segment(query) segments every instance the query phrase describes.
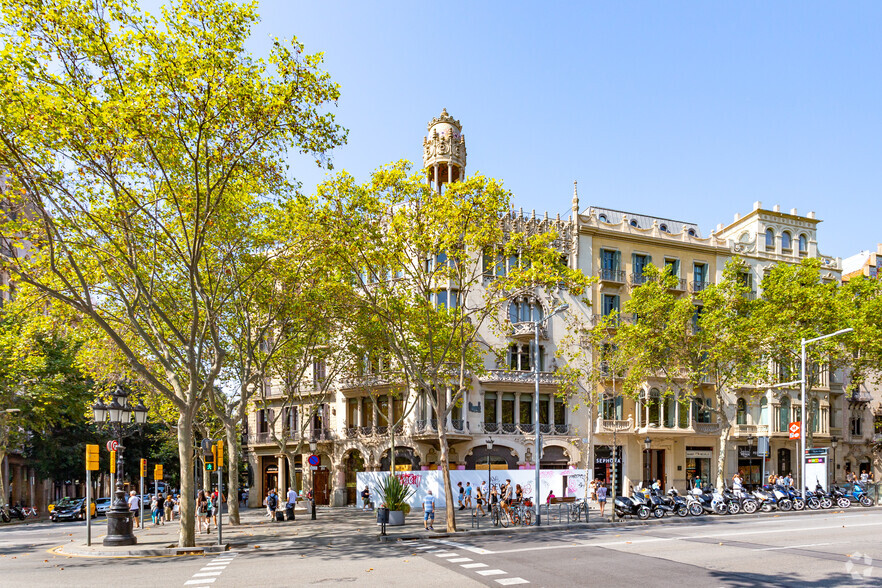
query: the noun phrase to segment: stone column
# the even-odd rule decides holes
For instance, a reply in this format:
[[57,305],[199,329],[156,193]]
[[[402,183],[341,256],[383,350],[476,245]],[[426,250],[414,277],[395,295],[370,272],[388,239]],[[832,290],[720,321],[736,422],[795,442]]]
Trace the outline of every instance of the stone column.
[[434,172],[434,179],[435,185],[434,187],[436,191],[440,193],[439,169],[439,164],[435,163],[433,168]]
[[277,491],[280,497],[280,502],[282,497],[286,495],[288,483],[288,479],[286,475],[286,459],[284,455],[277,456],[278,474]]
[[452,164],[449,162],[447,163],[448,179],[448,184],[453,182],[453,168]]
[[496,396],[496,407],[497,423],[502,423],[502,398],[503,392],[499,391]]
[[266,494],[266,490],[264,487],[264,478],[260,458],[252,451],[246,452],[246,457],[253,473],[254,477],[252,486],[249,490],[248,497],[248,506],[251,508],[258,508],[262,506],[263,498]]
[[548,417],[548,421],[549,425],[553,428],[555,424],[555,415],[554,413],[555,397],[553,393],[549,395]]
[[521,393],[516,391],[515,396],[514,419],[514,423],[519,426],[520,423],[520,401]]

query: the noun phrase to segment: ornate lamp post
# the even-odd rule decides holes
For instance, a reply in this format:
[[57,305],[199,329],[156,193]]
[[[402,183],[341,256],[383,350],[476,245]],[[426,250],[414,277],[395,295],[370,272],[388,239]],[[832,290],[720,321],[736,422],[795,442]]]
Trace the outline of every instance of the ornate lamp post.
[[838,439],[835,435],[831,437],[832,458],[831,469],[832,469],[831,476],[831,484],[835,483],[836,479],[836,448],[838,444]]
[[754,438],[752,434],[748,434],[747,438],[748,446],[748,457],[749,465],[748,484],[752,484],[753,473],[752,469],[753,465],[752,446]]
[[489,495],[491,491],[491,453],[493,448],[494,442],[491,435],[485,440],[487,451],[488,479],[487,496],[484,496],[484,499],[487,504],[489,504]]
[[[130,406],[128,400],[130,393],[123,385],[117,384],[111,395],[111,402],[107,405],[99,398],[92,408],[94,422],[100,426],[106,426],[118,440],[115,489],[115,499],[111,507],[107,512],[107,534],[102,542],[106,546],[137,544],[137,540],[133,533],[133,522],[122,485],[123,475],[123,437],[131,431],[130,426],[134,425],[139,429],[146,421],[148,410],[139,399],[137,406]],[[87,513],[90,506],[87,504]]]

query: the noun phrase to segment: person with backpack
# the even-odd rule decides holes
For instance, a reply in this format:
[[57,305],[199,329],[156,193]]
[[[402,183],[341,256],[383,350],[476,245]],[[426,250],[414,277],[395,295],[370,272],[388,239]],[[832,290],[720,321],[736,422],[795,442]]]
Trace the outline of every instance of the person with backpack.
[[162,525],[164,524],[162,511],[165,501],[163,495],[159,493],[153,498],[155,499],[151,502],[152,518],[153,516],[154,526]]
[[276,522],[276,511],[278,507],[278,498],[275,492],[275,490],[271,490],[267,498],[267,508],[270,514],[271,521]]
[[197,518],[196,516],[198,529],[197,532],[202,533],[203,521],[206,525],[208,524],[207,513],[207,499],[204,490],[200,490],[197,496],[196,504]]

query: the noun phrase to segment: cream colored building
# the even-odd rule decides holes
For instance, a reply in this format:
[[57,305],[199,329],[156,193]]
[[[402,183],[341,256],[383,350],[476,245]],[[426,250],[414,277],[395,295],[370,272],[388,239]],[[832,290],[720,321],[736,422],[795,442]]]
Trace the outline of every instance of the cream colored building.
[[[513,211],[501,220],[508,229],[529,232],[558,231],[558,246],[570,265],[599,280],[587,294],[589,306],[561,291],[554,298],[569,303],[571,312],[588,322],[622,307],[632,288],[642,283],[645,264],[668,265],[679,280],[675,292],[689,297],[720,278],[725,261],[736,255],[744,259],[755,291],[766,268],[777,262],[797,262],[804,257],[821,257],[826,279],[839,280],[842,261],[818,253],[815,214],[782,213],[777,206],[767,211],[757,202],[751,212],[705,236],[696,224],[594,206],[581,209],[575,189],[569,219]],[[568,334],[564,320],[555,316],[540,333],[540,421],[537,425],[545,440],[541,468],[587,467],[610,482],[614,443],[618,448],[619,489],[649,478],[684,489],[692,478],[715,479],[720,427],[715,415],[714,394],[709,384],[701,397],[685,403],[661,396],[661,382],[647,381],[635,400],[609,382],[598,391],[601,402],[574,410],[557,395],[555,352]],[[532,448],[537,427],[532,418],[534,375],[529,349],[534,318],[550,314],[553,297],[541,294],[512,301],[507,333],[499,334],[488,328],[482,335],[491,346],[508,348],[508,355],[497,365],[495,356],[486,356],[487,376],[475,380],[461,408],[454,408],[448,423],[452,467],[468,470],[488,466],[531,469],[536,462]],[[303,488],[314,488],[320,504],[344,505],[356,502],[355,473],[389,469],[390,424],[398,421],[406,403],[391,396],[392,384],[381,379],[381,364],[373,372],[353,381],[335,381],[319,412],[310,421],[305,435],[314,440],[320,466],[310,467],[305,454],[298,458],[298,481]],[[796,471],[796,453],[780,424],[793,419],[799,404],[792,391],[742,390],[724,407],[735,425],[729,447],[727,477],[739,469],[758,483],[762,463],[756,455],[757,437],[767,435],[772,439],[767,471]],[[466,177],[466,146],[461,124],[444,111],[430,122],[422,150],[429,183],[437,189]],[[438,465],[438,445],[435,424],[427,400],[411,396],[417,407],[394,432],[398,468],[431,469]],[[251,505],[259,505],[266,488],[286,485],[286,465],[269,439],[266,419],[259,410],[248,415],[245,450],[252,475]],[[841,378],[837,373],[822,379],[817,442],[824,445],[843,432],[844,404]],[[380,399],[376,407],[369,397],[366,384]],[[290,427],[281,434],[300,435]],[[492,437],[493,449],[488,451],[486,441]],[[281,418],[279,428],[292,420]]]

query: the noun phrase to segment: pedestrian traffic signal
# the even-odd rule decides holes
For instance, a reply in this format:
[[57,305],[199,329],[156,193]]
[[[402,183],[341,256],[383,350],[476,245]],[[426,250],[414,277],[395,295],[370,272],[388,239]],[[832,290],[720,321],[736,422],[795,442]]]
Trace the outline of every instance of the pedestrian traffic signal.
[[110,451],[110,473],[112,474],[116,473],[116,451]]
[[205,465],[205,471],[211,471],[215,470],[215,454],[214,456],[216,450],[214,445],[212,445],[209,450],[205,451],[203,458]]
[[218,440],[217,445],[217,451],[215,456],[216,458],[216,464],[218,468],[222,468],[224,464],[224,460],[223,449],[224,444],[223,440]]
[[97,471],[99,468],[99,446],[96,444],[86,444],[86,470],[91,471]]
[[163,466],[160,464],[156,464],[154,470],[154,480],[158,481],[162,480],[163,476]]
[[141,459],[140,462],[140,477],[143,477],[142,478],[147,476],[147,460],[145,459]]

